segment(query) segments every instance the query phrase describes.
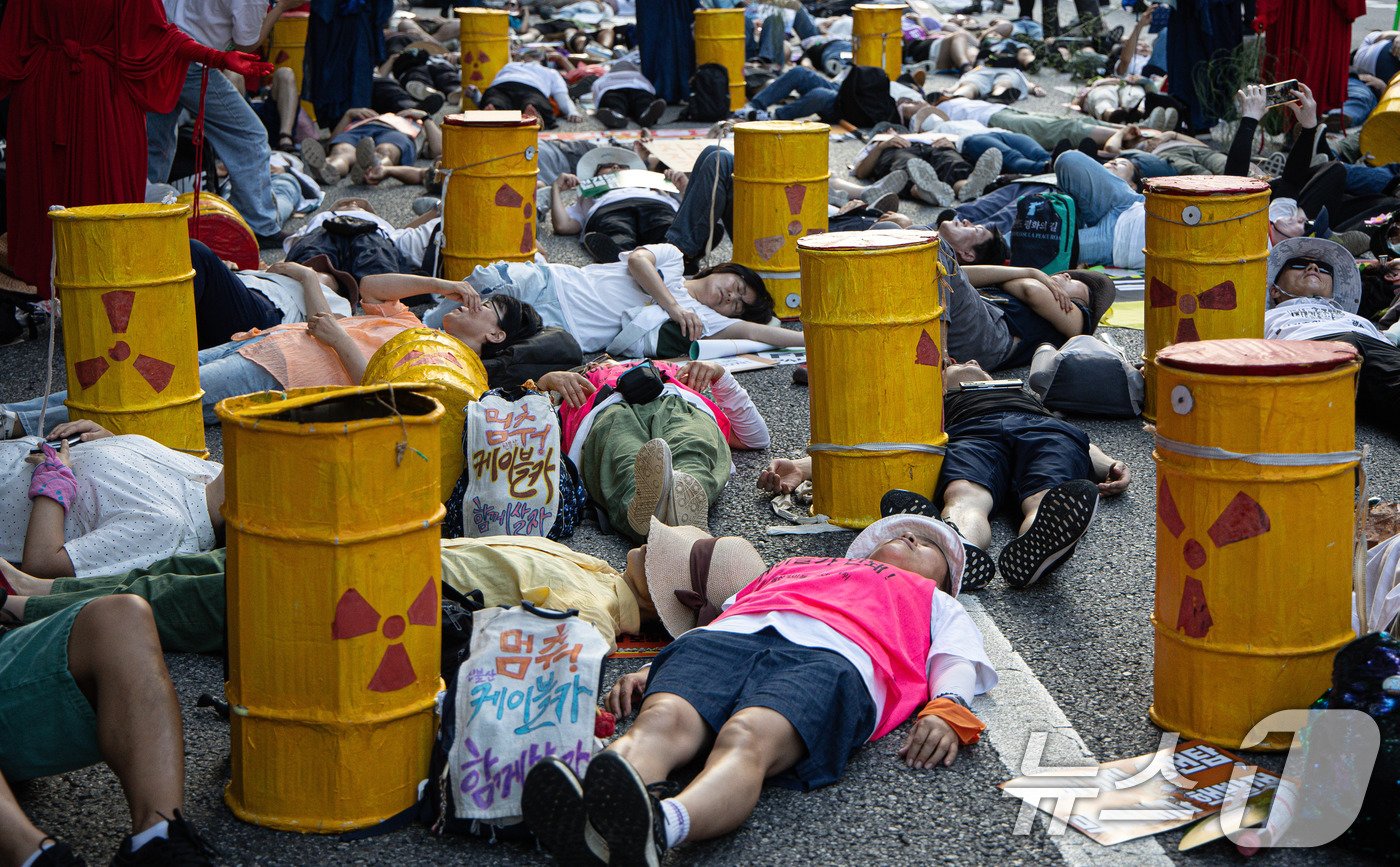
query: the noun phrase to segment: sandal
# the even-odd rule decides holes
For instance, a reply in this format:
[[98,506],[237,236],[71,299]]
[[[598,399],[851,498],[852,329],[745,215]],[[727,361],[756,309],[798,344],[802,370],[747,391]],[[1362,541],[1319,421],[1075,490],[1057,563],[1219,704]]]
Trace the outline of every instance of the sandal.
[[292,153],[296,153],[296,145],[294,137],[289,133],[279,133],[275,149],[281,152]]

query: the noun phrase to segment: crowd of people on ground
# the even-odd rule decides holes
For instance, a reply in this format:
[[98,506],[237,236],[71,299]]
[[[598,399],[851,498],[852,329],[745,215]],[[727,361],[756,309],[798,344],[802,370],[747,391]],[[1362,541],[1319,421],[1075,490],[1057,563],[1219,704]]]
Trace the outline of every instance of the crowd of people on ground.
[[[189,241],[204,421],[216,425],[219,401],[257,392],[361,384],[377,351],[415,329],[432,329],[483,367],[490,388],[532,388],[551,397],[562,434],[559,460],[575,467],[599,525],[635,544],[622,571],[553,540],[444,538],[443,582],[501,605],[521,602],[527,573],[612,641],[657,620],[673,640],[648,668],[618,678],[604,704],[635,722],[579,775],[558,757],[538,761],[524,782],[524,822],[562,863],[656,864],[667,849],[738,829],[769,782],[809,789],[836,782],[853,752],[917,716],[898,753],[913,768],[947,765],[983,731],[972,705],[998,678],[960,596],[1001,578],[1024,591],[1069,561],[1104,498],[1127,491],[1133,472],[1049,406],[1044,391],[994,378],[1097,331],[1117,296],[1113,274],[1144,269],[1146,179],[1178,174],[1267,180],[1270,253],[1264,295],[1266,339],[1345,341],[1361,356],[1358,414],[1400,432],[1400,165],[1361,151],[1359,132],[1400,67],[1400,31],[1369,32],[1349,55],[1355,1],[1312,12],[1282,1],[1137,3],[1132,28],[1106,28],[1099,3],[1074,0],[1079,19],[1061,26],[1056,3],[1022,2],[1014,19],[999,0],[948,11],[926,2],[903,3],[900,74],[857,64],[850,3],[683,0],[469,3],[509,15],[510,55],[489,80],[475,73],[457,20],[392,0],[8,0],[0,25],[0,96],[7,98],[5,252],[0,338],[16,336],[15,306],[50,297],[53,249],[46,213],[51,207],[167,200],[206,173],[270,261],[241,269],[210,242]],[[161,652],[221,653],[226,626],[222,466],[69,415],[63,390],[0,406],[0,862],[30,865],[81,863],[71,848],[31,824],[6,784],[107,762],[127,794],[133,825],[113,864],[209,864],[212,850],[183,814],[184,757],[179,706]],[[830,231],[924,230],[940,239],[945,454],[934,490],[891,490],[842,558],[794,557],[769,566],[745,539],[709,536],[709,514],[737,473],[731,450],[768,450],[772,423],[733,374],[717,361],[681,361],[702,338],[802,348],[805,334],[776,320],[772,277],[714,254],[735,229],[735,156],[719,141],[675,167],[637,143],[551,134],[591,116],[608,132],[678,121],[701,124],[815,118],[865,143],[827,192]],[[593,264],[500,260],[447,280],[443,264],[443,116],[478,109],[538,118],[536,230],[575,238]],[[693,10],[743,5],[746,102],[705,118],[692,34]],[[1028,197],[1063,203],[1068,262],[1027,264],[1018,219]],[[412,221],[396,226],[342,186],[422,186]],[[812,458],[789,455],[741,483],[783,497],[812,482]],[[1047,91],[1032,78],[1047,65],[1086,79],[1062,112],[1022,107]],[[304,66],[290,67],[264,48],[286,15],[308,15]],[[992,521],[1009,514],[1014,538],[992,555]],[[1224,74],[1222,57],[1255,58],[1246,76]],[[669,777],[703,756],[703,770],[681,789]],[[599,196],[579,194],[612,174],[618,183]]]

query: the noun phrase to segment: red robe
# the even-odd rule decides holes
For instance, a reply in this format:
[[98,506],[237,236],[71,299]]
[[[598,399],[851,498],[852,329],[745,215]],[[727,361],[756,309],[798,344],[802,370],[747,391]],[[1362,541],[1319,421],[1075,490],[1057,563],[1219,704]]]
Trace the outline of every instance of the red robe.
[[11,96],[8,142],[8,221],[10,265],[18,276],[48,297],[52,231],[46,213],[51,205],[75,206],[144,201],[147,159],[146,112],[166,112],[174,109],[189,63],[177,55],[192,40],[167,22],[161,0],[10,0],[0,25],[0,97]]
[[1270,61],[1266,61],[1265,81],[1270,82],[1296,78],[1309,86],[1317,102],[1319,115],[1342,106],[1346,96],[1346,84],[1350,63],[1351,23],[1366,13],[1366,0],[1257,0],[1256,27],[1265,33],[1265,42]]

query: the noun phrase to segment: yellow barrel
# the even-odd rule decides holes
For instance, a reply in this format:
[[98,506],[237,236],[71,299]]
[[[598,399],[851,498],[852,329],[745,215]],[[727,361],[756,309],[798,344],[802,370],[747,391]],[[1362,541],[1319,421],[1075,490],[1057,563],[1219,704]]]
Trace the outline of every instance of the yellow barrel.
[[49,212],[54,227],[56,262],[55,286],[63,306],[63,346],[67,364],[68,406],[72,419],[91,419],[116,434],[141,434],[176,450],[207,458],[201,402],[192,268],[189,250],[187,220],[191,209],[181,204],[116,204],[63,209]]
[[1359,144],[1361,153],[1368,164],[1378,166],[1400,162],[1400,74],[1396,74],[1390,81],[1376,106],[1361,126]]
[[[258,242],[255,234],[236,209],[223,198],[206,191],[200,191],[200,212],[197,222],[192,209],[189,221],[189,236],[205,244],[221,259],[234,262],[242,269],[255,270],[261,267]],[[177,196],[177,202],[192,206],[194,199],[193,191]]]
[[[290,11],[284,13],[273,26],[265,47],[266,56],[274,67],[286,67],[292,70],[299,94],[302,86],[305,51],[310,15],[310,11]],[[311,119],[316,120],[310,101],[302,100],[301,105]]]
[[478,265],[504,260],[530,261],[536,252],[535,190],[538,172],[537,150],[540,121],[534,118],[505,121],[475,120],[463,115],[447,116],[442,127],[444,147],[443,167],[453,171],[446,185],[443,231],[445,277],[450,280],[462,280]]
[[373,825],[413,805],[427,770],[435,726],[434,701],[440,685],[439,526],[445,511],[438,496],[439,423],[443,410],[435,400],[410,388],[376,387],[298,389],[225,399],[216,408],[223,426],[226,462],[227,602],[229,679],[225,689],[231,705],[231,779],[224,798],[235,815],[246,821],[283,830],[329,833]]
[[1147,179],[1144,184],[1146,196],[1145,329],[1144,370],[1147,380],[1145,418],[1155,419],[1153,356],[1166,345],[1199,340],[1262,337],[1267,275],[1269,187],[1262,180],[1223,176],[1177,176]]
[[464,86],[475,86],[482,91],[490,86],[496,75],[504,65],[510,61],[510,31],[509,14],[503,10],[459,7],[454,10],[460,22],[460,52],[462,67],[461,78]]
[[747,102],[744,73],[745,55],[745,14],[743,8],[726,9],[697,9],[694,13],[694,36],[696,60],[697,65],[712,63],[725,67],[729,77],[730,109],[735,112]]
[[[1150,718],[1163,729],[1235,748],[1255,724],[1277,710],[1308,707],[1330,684],[1333,654],[1350,640],[1355,471],[1354,396],[1358,366],[1354,349],[1341,343],[1233,339],[1174,345],[1156,355],[1159,417],[1156,428],[1157,497],[1154,698]],[[1262,749],[1287,749],[1292,734],[1284,733],[1266,739]]]
[[487,373],[477,353],[456,338],[440,330],[429,328],[413,328],[400,333],[382,345],[369,360],[362,381],[363,386],[382,383],[413,384],[439,401],[445,410],[440,427],[441,449],[440,476],[441,480],[440,497],[444,500],[450,495],[463,469],[464,457],[462,438],[467,405],[477,400],[489,388]]
[[876,232],[836,232],[799,240],[810,378],[811,455],[813,463],[814,509],[842,527],[862,528],[879,519],[879,499],[892,487],[932,495],[942,463],[946,436],[943,425],[942,362],[943,333],[937,234],[899,230]]
[[894,5],[875,3],[859,3],[852,7],[853,18],[852,27],[855,65],[883,68],[892,82],[901,75],[903,42],[901,20],[906,8],[904,4]]
[[828,226],[827,193],[829,174],[829,126],[821,122],[776,121],[744,122],[734,126],[735,159],[733,181],[734,261],[757,270],[764,278],[780,318],[798,318],[801,313],[798,242],[801,237],[825,232]]

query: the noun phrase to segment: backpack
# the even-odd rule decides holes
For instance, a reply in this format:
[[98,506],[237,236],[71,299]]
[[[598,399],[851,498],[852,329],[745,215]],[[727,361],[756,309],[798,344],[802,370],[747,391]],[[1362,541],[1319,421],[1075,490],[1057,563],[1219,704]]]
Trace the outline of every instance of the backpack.
[[852,66],[837,93],[835,108],[838,118],[860,128],[868,128],[885,121],[897,120],[895,100],[890,93],[890,81],[885,71],[878,67]]
[[1050,275],[1071,269],[1078,259],[1078,246],[1075,201],[1065,193],[1051,191],[1026,194],[1017,200],[1016,213],[1010,234],[1010,261],[1012,266],[1037,268]]
[[1129,361],[1120,348],[1092,335],[1071,336],[1056,353],[1037,353],[1032,361],[1028,384],[1048,408],[1056,411],[1099,416],[1129,418],[1141,415],[1146,387],[1143,376]]
[[690,101],[680,117],[687,120],[709,122],[723,120],[729,117],[731,113],[728,70],[720,64],[708,63],[700,65],[690,79]]

